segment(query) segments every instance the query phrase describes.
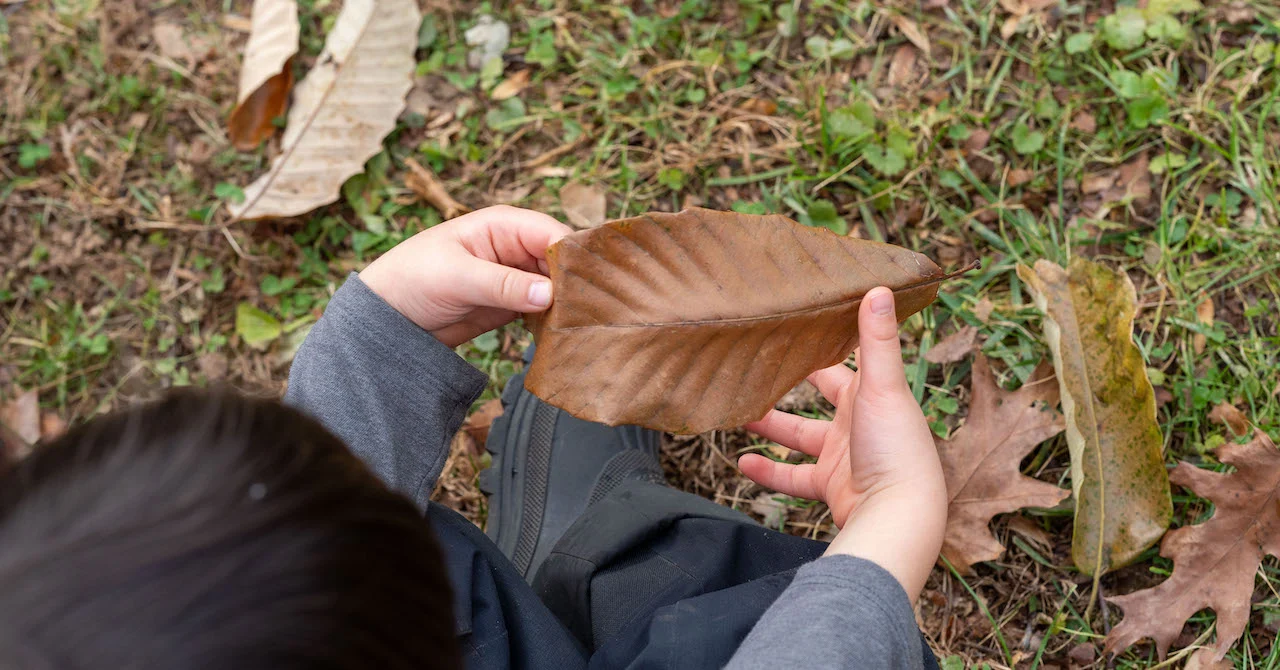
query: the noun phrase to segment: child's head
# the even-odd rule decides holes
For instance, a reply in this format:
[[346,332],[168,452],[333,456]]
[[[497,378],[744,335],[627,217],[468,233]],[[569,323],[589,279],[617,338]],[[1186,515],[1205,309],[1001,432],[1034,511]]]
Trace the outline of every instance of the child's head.
[[339,440],[314,421],[278,403],[222,393],[183,392],[151,405],[91,421],[0,473],[0,667],[24,670],[163,668],[237,668],[413,669],[460,667],[446,573],[439,550],[423,517],[410,501],[388,490]]

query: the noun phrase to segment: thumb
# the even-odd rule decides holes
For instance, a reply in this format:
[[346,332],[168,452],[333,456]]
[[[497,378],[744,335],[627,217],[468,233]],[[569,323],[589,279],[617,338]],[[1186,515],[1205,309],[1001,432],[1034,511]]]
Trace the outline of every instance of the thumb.
[[463,290],[464,298],[476,306],[499,308],[524,313],[544,311],[552,301],[552,284],[547,277],[475,258],[475,263],[461,269],[467,285]]
[[898,324],[895,312],[895,298],[891,290],[884,287],[878,287],[867,293],[862,302],[859,313],[859,348],[858,364],[860,373],[859,392],[867,391],[875,395],[886,396],[908,391],[898,335]]

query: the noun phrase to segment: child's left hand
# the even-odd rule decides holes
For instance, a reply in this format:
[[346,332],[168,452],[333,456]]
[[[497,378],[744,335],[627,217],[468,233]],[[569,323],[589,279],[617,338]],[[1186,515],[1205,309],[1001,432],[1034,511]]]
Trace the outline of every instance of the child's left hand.
[[542,213],[508,206],[496,206],[479,210],[430,228],[401,243],[369,265],[359,274],[364,283],[387,303],[449,347],[454,347],[480,334],[509,323],[521,313],[544,311],[551,304],[552,286],[546,274],[545,249],[572,231],[569,227]]

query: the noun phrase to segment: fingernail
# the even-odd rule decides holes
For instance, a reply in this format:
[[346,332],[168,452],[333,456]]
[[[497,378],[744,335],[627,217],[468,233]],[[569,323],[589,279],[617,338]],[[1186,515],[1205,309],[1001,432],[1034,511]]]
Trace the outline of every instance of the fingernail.
[[547,281],[536,281],[531,286],[529,290],[528,297],[529,302],[534,306],[543,307],[548,306],[551,300],[552,290],[551,283]]
[[873,313],[879,315],[886,315],[892,313],[894,308],[894,300],[892,292],[884,291],[872,298],[871,307]]

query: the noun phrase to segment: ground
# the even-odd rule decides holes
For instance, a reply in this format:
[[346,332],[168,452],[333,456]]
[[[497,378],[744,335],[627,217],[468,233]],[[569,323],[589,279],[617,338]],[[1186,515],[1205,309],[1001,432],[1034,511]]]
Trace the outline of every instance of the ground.
[[[962,326],[974,327],[1003,384],[1017,385],[1046,354],[1039,318],[1014,270],[1018,262],[1086,256],[1128,270],[1141,302],[1135,334],[1159,397],[1167,460],[1213,464],[1209,450],[1229,438],[1207,415],[1220,402],[1234,403],[1273,437],[1280,426],[1280,234],[1275,203],[1280,150],[1280,12],[1269,2],[1006,0],[583,2],[482,3],[424,0],[416,88],[384,151],[344,187],[339,202],[294,221],[232,224],[226,206],[267,164],[280,139],[245,153],[230,146],[223,125],[233,103],[249,5],[243,0],[0,0],[0,403],[36,389],[46,433],[181,385],[229,384],[255,393],[281,394],[292,353],[344,277],[405,237],[442,219],[404,184],[408,157],[435,171],[453,197],[471,208],[506,202],[561,216],[584,205],[579,183],[605,195],[608,218],[691,206],[784,213],[804,223],[910,247],[951,268],[981,258],[983,269],[945,285],[939,302],[904,324],[911,385],[940,437],[960,426],[967,409],[969,359],[933,365],[922,354]],[[1100,639],[1119,613],[1084,620],[1091,584],[1071,567],[1069,508],[1005,515],[992,524],[1008,551],[969,577],[939,567],[917,608],[927,636],[947,668],[1102,666]],[[795,533],[824,539],[833,529],[823,507],[769,495],[737,474],[736,455],[770,447],[740,430],[666,440],[665,463],[671,482]],[[1230,656],[1237,668],[1278,666],[1277,561],[1269,557],[1261,569],[1248,633]],[[515,325],[460,348],[493,382],[482,401],[494,398],[515,371],[529,335]],[[473,481],[485,458],[470,438],[459,438],[438,496],[483,525],[485,509]],[[510,24],[505,71],[468,69],[463,32],[487,12]],[[301,75],[316,56],[341,0],[300,0],[304,47],[295,65]],[[1102,579],[1103,593],[1123,593],[1158,582],[1170,567],[1153,549],[1141,562]],[[1028,457],[1023,472],[1068,487],[1066,443],[1055,437]],[[1209,511],[1204,501],[1175,488],[1175,526],[1203,520]],[[828,415],[830,407],[802,388],[784,401],[797,411]],[[1210,632],[1213,615],[1205,611],[1187,624],[1177,649]],[[1140,644],[1114,661],[1120,667],[1149,667],[1155,651]],[[503,79],[527,77],[528,87],[499,102],[488,93]]]

